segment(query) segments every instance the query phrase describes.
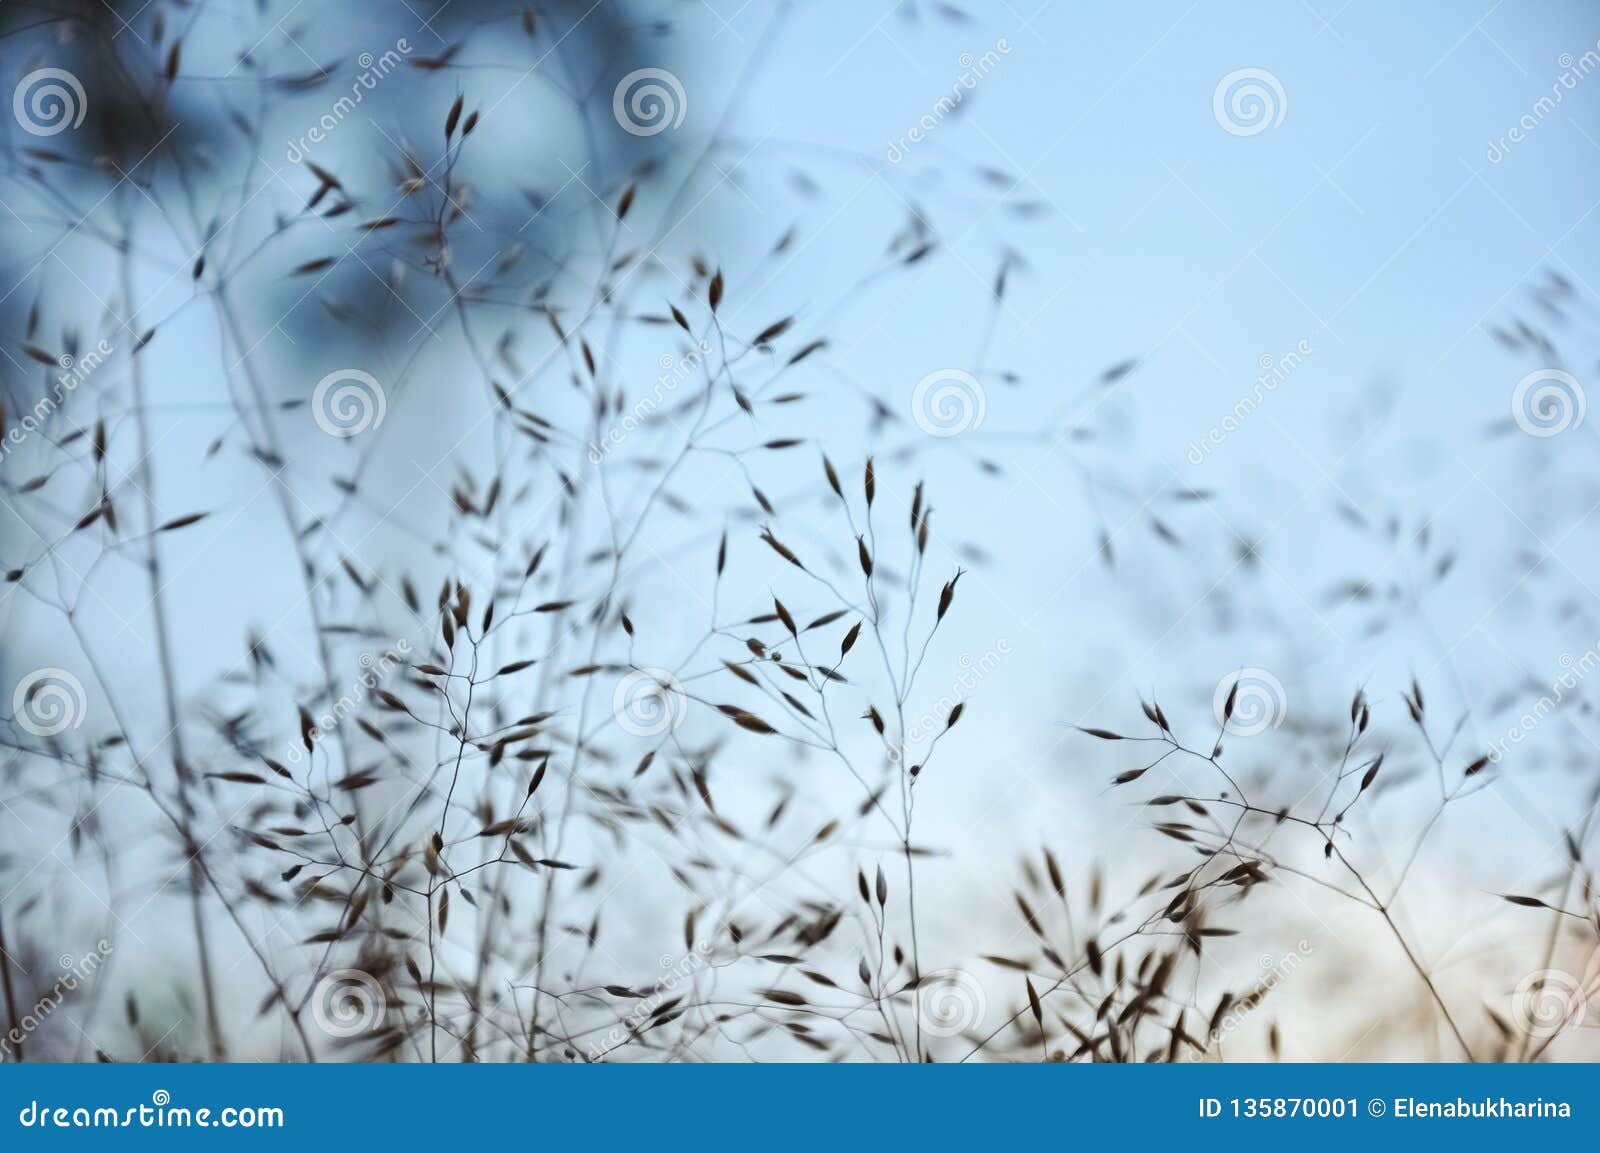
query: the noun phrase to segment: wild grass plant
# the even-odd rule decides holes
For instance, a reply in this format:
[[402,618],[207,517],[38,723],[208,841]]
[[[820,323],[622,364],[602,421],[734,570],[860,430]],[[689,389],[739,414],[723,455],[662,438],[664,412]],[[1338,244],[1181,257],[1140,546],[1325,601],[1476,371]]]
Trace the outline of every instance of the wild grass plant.
[[[1421,677],[1294,709],[1264,669],[1177,669],[1113,729],[1071,699],[1049,718],[980,707],[1018,638],[996,637],[976,659],[947,643],[953,622],[994,596],[984,524],[952,523],[938,503],[954,485],[1005,483],[1022,448],[1060,455],[1092,518],[1037,531],[1077,538],[1119,578],[1208,537],[1216,495],[1079,454],[1098,432],[1092,419],[1004,430],[984,410],[1004,389],[1005,308],[1028,273],[1022,244],[998,246],[967,306],[974,355],[884,399],[837,332],[872,294],[911,292],[978,215],[1024,229],[1038,207],[1004,172],[908,155],[872,185],[888,233],[818,285],[794,271],[837,212],[827,166],[865,162],[737,136],[707,107],[693,136],[677,131],[700,88],[650,61],[674,59],[671,36],[616,7],[480,5],[436,25],[367,17],[323,43],[333,18],[287,5],[158,4],[9,11],[3,45],[21,80],[2,196],[11,211],[0,528],[8,718],[0,728],[0,925],[7,1060],[828,1061],[1192,1061],[1265,1054],[1339,1058],[1334,1044],[1285,1035],[1278,1007],[1295,986],[1333,985],[1338,1029],[1446,1060],[1540,1060],[1583,1053],[1600,936],[1591,807],[1571,820],[1559,869],[1501,893],[1527,933],[1513,988],[1491,967],[1442,977],[1404,900],[1419,860],[1461,831],[1454,816],[1505,778],[1504,747],[1471,747]],[[951,736],[1031,725],[1045,743],[1072,717],[1073,806],[1098,806],[1112,844],[1017,843],[970,856],[924,829],[939,793],[978,771]],[[1138,372],[1133,357],[1067,372],[1090,410]],[[756,246],[718,221],[739,196],[775,207]],[[1557,339],[1524,321],[1499,333],[1511,355],[1550,363]],[[753,76],[782,48],[783,4],[744,67]],[[1349,995],[1348,981],[1382,980],[1388,1000]],[[1555,279],[1539,290],[1576,310],[1580,293]],[[1434,581],[1457,563],[1439,550],[1424,557]]]

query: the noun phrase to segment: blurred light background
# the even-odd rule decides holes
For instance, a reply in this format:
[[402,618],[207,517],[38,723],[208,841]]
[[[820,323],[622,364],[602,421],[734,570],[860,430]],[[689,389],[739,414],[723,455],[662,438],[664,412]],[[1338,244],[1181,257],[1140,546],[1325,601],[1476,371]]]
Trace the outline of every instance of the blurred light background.
[[[623,240],[681,268],[698,255],[728,277],[727,326],[750,332],[791,313],[803,338],[828,340],[799,378],[813,399],[761,427],[809,446],[760,461],[764,493],[821,492],[815,445],[855,474],[870,451],[897,510],[920,480],[936,510],[928,573],[964,568],[957,611],[932,644],[921,683],[930,702],[968,700],[918,801],[918,840],[942,854],[927,864],[929,952],[951,964],[1018,932],[1005,900],[1017,855],[1050,844],[1079,878],[1098,863],[1126,896],[1174,854],[1141,807],[1106,786],[1137,758],[1071,727],[1131,728],[1151,697],[1196,744],[1213,739],[1216,687],[1242,668],[1267,670],[1282,688],[1277,727],[1230,743],[1230,756],[1278,804],[1300,800],[1338,759],[1351,695],[1361,686],[1394,738],[1380,820],[1352,816],[1375,870],[1396,870],[1433,807],[1432,766],[1407,730],[1402,691],[1419,681],[1456,767],[1489,749],[1599,638],[1592,416],[1553,436],[1528,435],[1513,417],[1518,381],[1549,368],[1595,383],[1600,124],[1600,15],[1585,2],[1143,4],[703,3],[541,4],[529,39],[519,3],[273,3],[161,7],[188,32],[170,114],[198,192],[196,213],[169,171],[143,196],[103,195],[103,173],[54,167],[55,203],[25,171],[35,141],[6,121],[2,378],[10,411],[29,408],[45,376],[19,353],[34,307],[43,332],[101,333],[122,262],[104,240],[132,205],[139,307],[104,372],[127,373],[130,331],[159,327],[144,356],[168,513],[192,496],[214,515],[169,546],[177,662],[183,687],[201,699],[261,635],[288,668],[315,659],[292,556],[259,463],[247,458],[228,397],[245,344],[272,399],[304,401],[323,375],[354,364],[386,382],[383,450],[365,458],[286,411],[282,435],[319,485],[295,488],[302,522],[321,521],[370,568],[445,576],[439,536],[459,467],[486,478],[496,445],[477,421],[481,393],[450,304],[398,242],[345,253],[349,235],[299,218],[270,259],[241,263],[232,288],[246,336],[225,341],[187,268],[193,239],[221,219],[240,237],[210,259],[237,262],[314,194],[318,181],[288,154],[360,69],[404,39],[407,61],[304,156],[352,187],[393,185],[400,146],[435,149],[443,112],[458,93],[484,118],[461,168],[476,190],[455,267],[467,279],[518,244],[555,299],[575,308],[567,266],[605,252],[608,205],[640,171],[654,196],[623,224]],[[1396,915],[1464,1006],[1506,995],[1536,957],[1546,932],[1496,895],[1537,889],[1563,870],[1561,839],[1592,803],[1597,731],[1587,682],[1493,769],[1493,785],[1448,810]],[[1210,954],[1204,980],[1232,982],[1308,938],[1317,949],[1272,1002],[1290,1057],[1436,1056],[1404,958],[1361,914],[1282,884],[1242,909],[1259,934]],[[629,610],[681,656],[704,621],[691,595],[728,523],[738,578],[724,604],[777,587],[740,467],[710,456],[691,461],[673,488],[711,499],[705,519],[653,526]],[[21,4],[4,11],[6,82],[51,63],[82,70],[96,152],[152,146],[97,94],[111,81],[95,38],[151,34],[140,5],[84,5],[78,30]],[[152,738],[162,727],[144,578],[117,569],[93,576],[77,624],[109,645]],[[610,99],[618,77],[642,67],[667,68],[683,83],[682,125],[649,138],[619,130]],[[76,667],[60,625],[12,591],[0,597],[4,684],[41,664]],[[969,428],[941,437],[920,428],[913,393],[929,373],[968,373]],[[8,904],[56,872],[29,868],[59,836],[8,804]],[[650,328],[624,331],[606,353],[645,396],[664,341]],[[547,322],[521,306],[481,326],[491,347],[505,325],[523,365],[548,355]],[[11,498],[30,471],[11,456],[0,542],[7,568],[38,551]],[[186,947],[144,932],[117,965],[187,966]],[[817,519],[796,543],[850,565],[852,540]],[[792,773],[790,758],[757,743],[743,753],[752,780]],[[243,147],[228,111],[270,106],[258,150]],[[934,247],[909,268],[881,256],[907,227]],[[636,312],[658,312],[676,285],[645,270]],[[554,412],[583,402],[556,370],[535,395]],[[51,898],[87,924],[102,910],[70,884]],[[336,81],[301,92],[261,79],[321,70]],[[344,502],[331,482],[361,459],[363,498]],[[1225,78],[1241,71],[1258,104],[1229,104]],[[328,277],[294,277],[296,263],[339,257]],[[136,861],[118,882],[133,891],[160,869]],[[140,915],[183,923],[170,893]],[[1266,1014],[1236,1043],[1259,1054]],[[229,945],[230,980],[258,995]],[[95,225],[63,231],[70,203]],[[1367,1034],[1382,1005],[1398,1024]],[[63,502],[90,507],[89,484]]]

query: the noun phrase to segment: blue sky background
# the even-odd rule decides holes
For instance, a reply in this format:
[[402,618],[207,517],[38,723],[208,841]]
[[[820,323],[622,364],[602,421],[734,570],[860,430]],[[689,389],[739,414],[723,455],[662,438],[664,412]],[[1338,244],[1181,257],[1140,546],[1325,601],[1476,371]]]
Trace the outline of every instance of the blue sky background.
[[[1108,859],[1131,889],[1165,849],[1105,782],[1134,761],[1072,732],[1070,725],[1134,726],[1141,696],[1159,698],[1181,732],[1208,742],[1216,684],[1241,666],[1270,670],[1285,686],[1284,727],[1246,742],[1238,756],[1288,802],[1326,770],[1328,732],[1361,684],[1402,746],[1402,690],[1417,677],[1460,765],[1487,746],[1599,637],[1592,460],[1598,415],[1553,438],[1528,437],[1509,423],[1516,382],[1537,369],[1563,368],[1592,390],[1596,371],[1600,76],[1587,75],[1497,164],[1486,155],[1600,38],[1600,12],[1583,3],[1137,5],[983,4],[958,21],[930,7],[882,3],[793,5],[713,0],[624,13],[624,25],[670,17],[673,34],[637,40],[634,66],[670,67],[687,93],[684,125],[648,142],[617,134],[607,112],[612,75],[594,75],[590,118],[604,145],[593,154],[553,64],[529,77],[482,34],[470,40],[459,73],[398,72],[312,158],[373,177],[397,141],[424,138],[457,90],[488,112],[467,175],[541,190],[554,199],[528,243],[593,255],[594,196],[610,202],[648,154],[694,207],[658,251],[680,267],[699,253],[728,274],[727,325],[748,333],[793,312],[795,337],[831,342],[795,379],[817,398],[761,434],[805,436],[852,469],[873,446],[870,397],[890,413],[885,439],[917,455],[882,467],[886,506],[898,518],[911,484],[925,478],[937,511],[929,577],[966,564],[957,611],[932,647],[922,681],[929,699],[970,695],[957,681],[963,660],[1006,648],[977,686],[918,813],[923,836],[954,854],[929,872],[948,901],[931,934],[955,952],[1008,882],[1005,867],[976,881],[962,862],[1056,845],[1077,875]],[[236,664],[247,626],[269,629],[289,660],[310,656],[310,637],[283,597],[292,576],[254,465],[201,452],[227,421],[203,407],[218,396],[218,329],[181,278],[150,268],[148,317],[174,317],[149,355],[163,438],[181,458],[162,486],[206,493],[225,512],[175,546],[176,599],[198,610],[179,623],[183,679],[196,690]],[[1424,858],[1423,889],[1443,885],[1485,927],[1504,915],[1493,894],[1555,873],[1559,831],[1580,813],[1600,731],[1588,722],[1586,684],[1576,705],[1539,728]],[[373,486],[402,499],[396,517],[335,525],[379,565],[433,565],[410,532],[442,514],[454,464],[430,474],[441,443],[463,438],[456,462],[485,469],[493,447],[450,402],[464,351],[454,328],[426,307],[358,356],[394,388]],[[273,395],[295,398],[357,351],[329,336],[282,261],[251,270],[248,315]],[[635,615],[664,617],[659,652],[686,648],[703,618],[692,597],[718,528],[669,523],[649,532]],[[354,10],[262,26],[260,49],[286,68],[305,44],[317,55],[382,50],[401,34],[424,54],[444,43],[403,12]],[[984,391],[983,425],[946,440],[923,436],[911,418],[917,381],[947,368],[971,373]],[[82,237],[35,265],[54,237],[12,227],[12,272],[73,295],[116,267]],[[1281,121],[1255,136],[1229,134],[1212,112],[1217,82],[1244,67],[1269,71],[1282,89]],[[1388,844],[1403,843],[1433,800],[1415,748],[1396,756]],[[1189,450],[1251,393],[1262,366],[1305,346],[1302,362],[1198,465]],[[735,520],[736,600],[793,587],[769,566],[751,522]],[[952,114],[892,164],[884,154],[960,83],[964,58],[997,56]],[[773,494],[821,487],[814,446],[761,461],[759,483]],[[313,184],[273,146],[262,161],[281,170],[244,220],[298,207]],[[887,238],[915,217],[938,242],[915,268],[875,275]],[[201,17],[188,56],[199,73],[224,74],[239,28]],[[688,467],[680,487],[747,507],[740,473],[720,457]],[[1402,914],[1440,962],[1477,954],[1421,900]],[[651,331],[628,335],[609,353],[642,396],[664,346]],[[9,649],[52,652],[55,625],[0,606]],[[803,512],[784,522],[797,540],[850,562],[850,536]],[[1557,357],[1505,351],[1490,335],[1522,317],[1551,332]],[[349,468],[349,445],[290,427],[296,451],[327,475]],[[1264,899],[1264,919],[1293,941],[1324,915],[1288,895]],[[310,93],[277,112],[268,140],[296,138],[329,100]],[[138,618],[139,588],[106,585],[102,625]],[[664,208],[650,188],[623,240],[648,244]],[[378,295],[390,253],[329,292]],[[1534,298],[1555,273],[1572,287],[1558,322]],[[522,318],[519,353],[536,360],[546,333]],[[990,303],[1001,262],[1011,263],[1003,306]],[[780,261],[767,252],[791,225],[798,239]],[[1138,367],[1110,386],[1100,374],[1133,357]],[[787,771],[759,749],[751,762],[764,776]],[[571,403],[558,373],[540,402]],[[327,239],[308,235],[296,258],[321,255]],[[1337,590],[1371,581],[1375,604]],[[1338,1056],[1338,1037],[1303,1055]],[[1118,563],[1102,563],[1102,524]]]

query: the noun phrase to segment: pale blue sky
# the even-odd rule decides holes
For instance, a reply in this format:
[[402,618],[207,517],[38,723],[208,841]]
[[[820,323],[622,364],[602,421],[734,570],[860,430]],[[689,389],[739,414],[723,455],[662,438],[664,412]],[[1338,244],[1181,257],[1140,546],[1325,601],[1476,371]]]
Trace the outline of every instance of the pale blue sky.
[[[688,100],[683,126],[648,142],[619,133],[610,117],[611,74],[592,77],[596,155],[559,91],[575,82],[552,62],[529,76],[490,36],[471,37],[460,73],[396,72],[312,156],[377,182],[398,141],[426,138],[457,90],[485,115],[469,179],[553,196],[548,222],[521,234],[527,244],[594,254],[590,226],[649,149],[666,167],[625,228],[628,246],[653,240],[652,194],[701,164],[661,256],[681,268],[697,253],[728,272],[727,324],[746,333],[793,312],[793,341],[829,339],[795,382],[827,400],[795,409],[792,429],[852,466],[867,449],[868,394],[893,414],[889,443],[917,445],[918,460],[881,468],[886,507],[899,514],[911,482],[925,478],[938,514],[928,573],[973,567],[922,675],[928,700],[972,692],[966,720],[940,752],[948,773],[918,810],[924,835],[961,854],[1067,842],[1076,868],[1126,842],[1141,816],[1100,793],[1125,762],[1063,725],[1133,726],[1141,693],[1205,741],[1216,683],[1241,665],[1270,669],[1285,685],[1288,728],[1239,750],[1241,760],[1276,773],[1290,801],[1297,773],[1320,772],[1314,748],[1288,735],[1336,718],[1359,683],[1397,729],[1404,685],[1421,678],[1446,729],[1466,712],[1457,759],[1494,738],[1600,636],[1591,455],[1600,414],[1556,437],[1530,437],[1509,424],[1516,383],[1535,369],[1564,368],[1593,392],[1600,307],[1600,75],[1586,74],[1543,112],[1571,58],[1600,50],[1600,10],[1580,2],[1142,4],[984,3],[962,22],[887,2],[795,5],[709,0],[628,10],[676,22],[671,38],[640,37],[628,66],[670,68]],[[257,466],[202,456],[228,418],[196,406],[216,399],[222,351],[210,311],[190,306],[188,278],[145,269],[146,321],[174,317],[147,356],[174,464],[159,487],[204,493],[219,515],[172,546],[175,600],[198,610],[179,621],[180,663],[190,689],[237,665],[247,627],[268,629],[287,655],[308,657],[310,634],[282,591],[294,583]],[[457,436],[468,464],[486,462],[489,445],[448,402],[464,354],[450,316],[412,315],[359,362],[391,384],[386,449],[370,485],[401,500],[401,516],[376,529],[357,516],[335,526],[382,563],[431,565],[406,531],[442,514],[454,465],[427,473]],[[1600,731],[1573,709],[1542,726],[1466,819],[1496,835],[1459,870],[1485,892],[1503,865],[1536,872],[1573,799],[1566,758],[1593,754]],[[273,394],[295,398],[356,353],[321,335],[318,308],[281,262],[252,271],[249,323]],[[949,439],[923,438],[911,417],[917,381],[943,369],[970,373],[984,392],[983,425]],[[703,573],[709,539],[672,526],[646,539],[664,572],[635,595],[691,635],[702,619],[669,569]],[[262,163],[280,169],[245,220],[297,209],[314,185],[282,153],[331,99],[311,92],[276,114]],[[382,52],[401,35],[421,54],[443,46],[422,22],[388,10],[318,23],[316,54]],[[1254,135],[1229,132],[1213,110],[1218,82],[1242,68],[1271,74],[1275,123]],[[57,294],[101,284],[117,266],[85,235],[40,273]],[[1262,364],[1298,351],[1299,364],[1197,465],[1189,450],[1253,391]],[[914,268],[870,276],[888,239],[912,217],[925,221],[938,247]],[[777,582],[751,524],[739,524],[732,601]],[[769,492],[821,485],[813,446],[759,464]],[[1488,331],[1522,317],[1550,329],[1559,357],[1506,353]],[[719,457],[685,469],[681,484],[747,506],[741,476]],[[200,23],[187,58],[198,71],[225,72],[237,33]],[[288,438],[324,474],[347,469],[353,449],[300,426]],[[144,605],[138,588],[107,587],[84,621],[114,631]],[[0,607],[9,646],[51,652],[51,623]],[[649,331],[626,338],[617,354],[642,395],[660,348]],[[1531,297],[1553,271],[1573,286],[1560,326]],[[850,538],[801,517],[800,539],[849,559]],[[970,65],[995,53],[951,117],[936,111]],[[884,153],[928,114],[941,120],[895,164]],[[1006,649],[976,686],[957,686],[963,660]],[[1390,623],[1336,588],[1370,579]],[[1494,163],[1487,150],[1529,114],[1539,123]],[[285,69],[298,50],[277,28],[260,49]],[[19,276],[45,240],[12,227]],[[520,356],[536,360],[547,330],[525,318]],[[990,291],[1002,260],[1011,262],[1005,305],[991,316]],[[1100,373],[1132,357],[1139,367],[1109,387]],[[798,240],[780,262],[766,254],[791,225]],[[1098,559],[1100,524],[1110,530],[1117,568]],[[1339,505],[1360,509],[1374,531],[1353,530]],[[298,241],[307,260],[328,248],[321,233]],[[572,401],[558,372],[541,400]],[[1179,502],[1183,489],[1207,489],[1211,503]],[[375,255],[367,293],[390,267]],[[1182,543],[1156,538],[1155,514]],[[663,277],[642,306],[673,290]]]

